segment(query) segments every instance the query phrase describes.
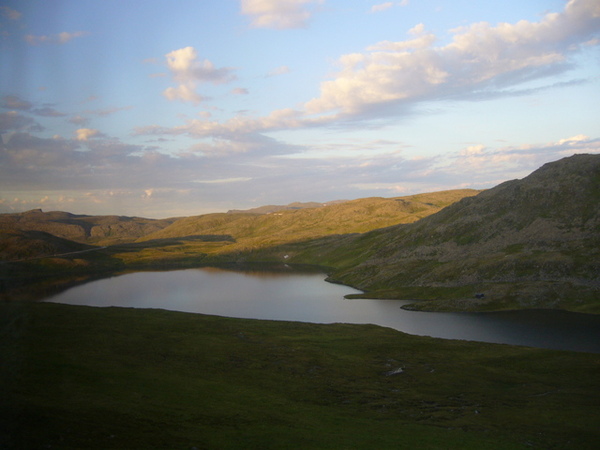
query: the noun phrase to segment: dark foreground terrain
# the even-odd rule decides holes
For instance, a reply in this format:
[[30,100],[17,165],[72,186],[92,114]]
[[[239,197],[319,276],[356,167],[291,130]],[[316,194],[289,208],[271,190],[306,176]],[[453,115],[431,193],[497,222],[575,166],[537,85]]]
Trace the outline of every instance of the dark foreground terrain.
[[164,311],[69,306],[52,303],[0,303],[2,370],[1,374],[0,449],[144,449],[309,448],[396,449],[400,448],[453,449],[593,449],[600,440],[600,355],[417,337],[376,326],[346,325],[323,325],[235,319]]

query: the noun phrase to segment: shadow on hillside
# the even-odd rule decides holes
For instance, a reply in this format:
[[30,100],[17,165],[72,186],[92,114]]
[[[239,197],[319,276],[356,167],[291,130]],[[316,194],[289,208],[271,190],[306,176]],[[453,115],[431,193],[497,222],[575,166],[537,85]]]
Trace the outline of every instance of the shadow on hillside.
[[119,244],[107,247],[111,250],[121,252],[134,252],[146,248],[157,248],[183,244],[187,242],[236,242],[236,240],[230,235],[191,235],[182,237],[154,239],[146,241],[123,244]]

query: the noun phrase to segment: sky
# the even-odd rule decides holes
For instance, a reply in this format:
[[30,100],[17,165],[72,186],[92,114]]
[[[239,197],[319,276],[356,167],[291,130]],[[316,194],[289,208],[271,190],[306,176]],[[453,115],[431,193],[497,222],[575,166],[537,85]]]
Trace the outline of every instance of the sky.
[[600,153],[600,0],[407,0],[388,2],[364,0],[0,0],[0,214],[40,208],[83,214],[112,214],[158,218],[195,215],[271,204],[398,196],[460,188],[485,189],[514,178],[522,178],[544,164],[579,153]]

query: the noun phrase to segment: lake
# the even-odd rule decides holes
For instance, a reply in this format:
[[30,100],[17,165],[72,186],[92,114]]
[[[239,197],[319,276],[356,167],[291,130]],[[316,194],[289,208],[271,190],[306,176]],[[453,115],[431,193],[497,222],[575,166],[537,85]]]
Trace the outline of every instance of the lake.
[[323,273],[239,271],[202,267],[204,268],[156,272],[137,272],[94,281],[72,288],[43,300],[50,302],[104,307],[111,306],[164,309],[241,318],[327,323],[377,324],[411,334],[451,339],[458,339],[600,353],[600,316],[551,310],[517,311],[489,313],[449,313],[408,311],[400,308],[409,301],[397,300],[344,299],[344,295],[361,292],[349,287],[326,282]]

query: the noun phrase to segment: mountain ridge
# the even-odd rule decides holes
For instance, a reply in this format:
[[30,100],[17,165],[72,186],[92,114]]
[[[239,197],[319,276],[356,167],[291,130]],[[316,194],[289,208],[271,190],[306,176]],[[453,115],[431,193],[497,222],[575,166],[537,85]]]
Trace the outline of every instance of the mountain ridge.
[[[362,289],[382,292],[386,290],[413,292],[415,287],[441,288],[473,287],[473,291],[487,289],[488,293],[486,300],[460,299],[463,303],[471,301],[474,306],[496,302],[499,297],[513,297],[517,303],[527,301],[536,285],[538,291],[531,300],[531,306],[559,304],[570,289],[584,296],[594,295],[600,287],[600,155],[576,155],[544,166],[521,180],[508,181],[473,197],[465,198],[446,208],[413,224],[399,225],[367,233],[362,238],[378,249],[371,255],[352,267],[338,271],[332,278]],[[429,303],[430,308],[451,306],[451,302]],[[362,245],[355,243],[346,244],[360,249]],[[544,296],[548,297],[546,302],[539,300]]]
[[[535,308],[559,308],[600,314],[600,155],[576,155],[546,164],[523,179],[507,181],[485,191],[444,191],[405,197],[360,199],[323,207],[284,210],[273,214],[221,213],[172,219],[157,225],[153,221],[138,238],[132,235],[105,249],[85,254],[86,267],[74,263],[69,266],[85,272],[99,266],[102,270],[191,267],[202,265],[258,263],[315,265],[328,268],[329,280],[364,290],[362,297],[407,299],[416,301],[410,308],[430,310],[493,310]],[[26,270],[13,267],[11,274],[35,273],[39,266],[31,266]],[[76,218],[55,213],[72,225]],[[52,263],[42,268],[50,274]]]

